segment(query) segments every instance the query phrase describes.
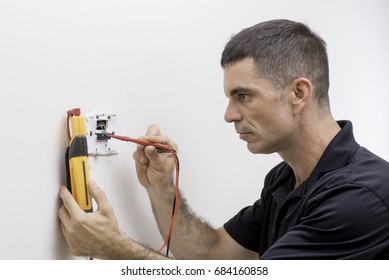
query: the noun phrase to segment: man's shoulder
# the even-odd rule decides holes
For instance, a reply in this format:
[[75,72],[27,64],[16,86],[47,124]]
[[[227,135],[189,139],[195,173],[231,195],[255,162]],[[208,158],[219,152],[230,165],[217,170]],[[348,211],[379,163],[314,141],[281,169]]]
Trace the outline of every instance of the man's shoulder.
[[347,190],[351,188],[355,189],[356,188],[364,189],[363,193],[367,194],[370,193],[377,197],[382,202],[385,207],[389,209],[389,163],[363,147],[361,145],[355,152],[349,160],[347,164],[337,169],[324,172],[319,180],[311,190],[311,194],[315,194],[324,192],[337,190],[334,193],[340,192],[342,189]]
[[377,195],[386,202],[386,205],[389,206],[389,163],[375,154],[371,152],[365,148],[361,146],[356,152],[353,156],[350,162],[350,176],[349,178],[351,183],[365,187]]

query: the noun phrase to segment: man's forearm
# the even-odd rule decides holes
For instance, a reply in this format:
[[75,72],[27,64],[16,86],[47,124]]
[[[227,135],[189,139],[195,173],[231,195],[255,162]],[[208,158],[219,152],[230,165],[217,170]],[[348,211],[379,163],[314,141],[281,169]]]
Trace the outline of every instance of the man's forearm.
[[[218,242],[218,236],[215,229],[205,222],[200,220],[189,208],[184,198],[180,194],[179,205],[179,211],[175,220],[172,234],[172,238],[170,246],[170,250],[177,259],[205,259],[212,258],[212,253],[217,246]],[[150,191],[148,192],[156,219],[160,230],[163,237],[166,238],[168,232],[172,214],[172,210],[174,198],[174,187],[169,187],[163,192],[156,192]]]
[[170,259],[140,244],[135,242],[129,238],[124,234],[116,237],[112,239],[109,245],[105,247],[102,251],[102,256],[95,256],[98,258],[104,259],[121,260],[119,259],[126,260],[165,260]]

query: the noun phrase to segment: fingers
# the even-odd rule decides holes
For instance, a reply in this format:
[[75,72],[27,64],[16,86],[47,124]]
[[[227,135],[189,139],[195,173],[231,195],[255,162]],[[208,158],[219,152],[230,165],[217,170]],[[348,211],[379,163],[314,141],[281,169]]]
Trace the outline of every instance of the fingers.
[[[60,186],[60,196],[63,202],[63,206],[59,210],[59,216],[61,220],[67,220],[73,217],[78,217],[82,214],[84,214],[84,212],[79,206],[75,200],[72,195],[65,186]],[[110,211],[112,207],[105,194],[103,190],[99,187],[97,185],[92,179],[88,184],[91,195],[96,202],[98,206],[98,210],[101,212],[105,212]]]
[[153,124],[149,126],[146,133],[146,136],[160,136],[161,134],[160,130],[158,126],[154,124]]
[[157,185],[162,185],[164,186],[168,184],[172,181],[172,177],[174,165],[171,149],[177,150],[177,145],[167,137],[162,135],[157,125],[150,125],[148,128],[145,136],[141,137],[141,139],[151,142],[161,144],[156,146],[151,145],[143,146],[138,144],[136,151],[132,154],[135,161],[138,179],[142,186],[148,188]]
[[[67,210],[68,215],[74,217],[78,215],[83,212],[72,195],[69,191],[65,186],[61,186],[60,189],[59,195],[63,202],[63,205],[66,209],[62,209],[62,213],[66,210]],[[65,217],[64,215],[63,213],[63,217]]]
[[[118,224],[111,205],[104,192],[94,181],[90,181],[89,186],[91,197],[93,197],[98,206],[97,211],[90,213],[86,213],[80,208],[70,192],[62,185],[60,189],[60,196],[63,201],[63,204],[59,210],[58,214],[60,221],[60,227],[70,248],[70,252],[75,255],[102,256],[109,253],[113,235],[121,234]],[[103,248],[107,248],[107,252],[103,252]]]
[[58,216],[61,223],[61,228],[63,225],[64,224],[68,224],[71,219],[70,215],[65,206],[63,204],[58,211]]
[[[133,153],[133,157],[138,167],[139,167],[145,171],[148,167],[149,160],[145,153],[145,146],[141,145],[137,145],[137,150]],[[147,129],[145,136],[141,137],[140,138],[140,139],[147,140],[151,142],[154,142],[149,138],[151,137],[160,136],[160,130],[158,126],[156,125],[150,125]]]
[[[155,148],[151,146],[146,147],[142,145],[137,145],[137,150],[133,153],[133,157],[137,166],[141,169],[146,170],[149,166],[149,160],[151,160],[156,159],[157,155],[157,152]],[[160,130],[158,126],[153,124],[148,127],[145,136],[139,138],[145,140],[146,140],[150,142],[160,143],[164,144],[168,144],[169,140],[166,136],[162,136]]]
[[144,150],[145,154],[150,161],[154,161],[158,160],[158,152],[156,148],[152,146],[146,146]]
[[145,147],[143,146],[138,145],[136,150],[133,154],[133,159],[134,159],[137,166],[144,170],[146,170],[148,167],[149,160],[148,159],[144,152]]
[[166,136],[162,135],[155,136],[151,135],[147,135],[142,138],[150,142],[163,144],[172,148],[173,150],[174,148],[177,152],[177,145]]
[[[140,139],[155,143],[162,144],[170,147],[176,151],[177,151],[177,145],[166,136],[162,135],[161,134],[159,127],[156,125],[150,125],[147,130],[147,131],[145,135],[146,136],[140,137]],[[144,145],[137,145],[137,148],[136,152],[140,154],[134,155],[134,159],[141,165],[147,165],[148,161],[148,159],[144,153],[145,147]],[[155,153],[154,149],[149,149],[148,151],[148,155],[153,155],[153,153]],[[159,148],[158,145],[157,148]]]
[[149,126],[145,135],[145,136],[142,137],[142,139],[147,140],[151,142],[164,144],[176,150],[177,150],[177,145],[166,136],[162,135],[158,126],[154,124],[153,124]]

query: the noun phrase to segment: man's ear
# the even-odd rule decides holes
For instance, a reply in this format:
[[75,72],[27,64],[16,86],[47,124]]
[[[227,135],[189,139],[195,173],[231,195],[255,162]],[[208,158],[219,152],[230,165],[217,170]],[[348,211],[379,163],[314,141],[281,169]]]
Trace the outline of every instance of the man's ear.
[[288,90],[289,100],[294,114],[300,114],[308,104],[312,101],[313,93],[313,86],[310,80],[306,78],[302,77],[298,78],[297,78],[288,86]]

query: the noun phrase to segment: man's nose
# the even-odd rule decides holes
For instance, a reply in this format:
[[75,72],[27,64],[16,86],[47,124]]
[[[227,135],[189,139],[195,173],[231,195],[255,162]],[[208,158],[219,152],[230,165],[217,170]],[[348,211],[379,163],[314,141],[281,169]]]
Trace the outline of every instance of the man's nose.
[[233,105],[231,101],[230,100],[226,109],[224,117],[225,121],[229,123],[242,120],[241,119],[241,115],[237,109],[236,106]]

